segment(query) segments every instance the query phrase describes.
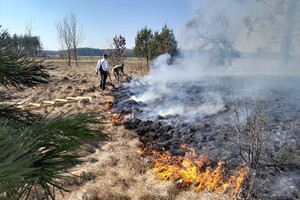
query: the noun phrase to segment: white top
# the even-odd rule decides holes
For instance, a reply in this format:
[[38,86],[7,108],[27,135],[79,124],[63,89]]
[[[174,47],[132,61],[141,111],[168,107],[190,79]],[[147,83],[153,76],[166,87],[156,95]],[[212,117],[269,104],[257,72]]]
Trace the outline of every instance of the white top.
[[98,73],[100,69],[100,65],[102,62],[102,69],[107,72],[109,73],[109,66],[108,61],[103,58],[99,60],[96,66],[96,73]]

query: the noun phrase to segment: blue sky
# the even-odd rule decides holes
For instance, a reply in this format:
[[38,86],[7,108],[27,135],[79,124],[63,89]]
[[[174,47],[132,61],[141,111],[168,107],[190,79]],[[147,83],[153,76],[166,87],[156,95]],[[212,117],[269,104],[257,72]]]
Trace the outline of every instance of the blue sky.
[[154,31],[160,31],[165,23],[174,33],[176,38],[187,22],[193,18],[193,13],[200,4],[194,2],[198,0],[105,0],[13,0],[0,0],[0,24],[4,29],[8,29],[10,34],[24,34],[26,31],[26,26],[31,25],[33,34],[40,36],[42,42],[45,50],[58,50],[60,47],[57,41],[57,33],[55,25],[58,21],[62,19],[71,12],[75,12],[79,24],[82,25],[85,38],[83,42],[80,47],[109,48],[109,43],[115,35],[121,35],[125,37],[127,43],[126,48],[130,48],[134,47],[135,36],[140,29],[146,26]]

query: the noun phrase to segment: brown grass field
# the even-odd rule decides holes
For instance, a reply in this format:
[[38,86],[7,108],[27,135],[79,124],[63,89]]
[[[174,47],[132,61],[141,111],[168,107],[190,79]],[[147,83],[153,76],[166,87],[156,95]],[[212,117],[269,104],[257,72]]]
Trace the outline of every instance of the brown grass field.
[[[95,66],[98,58],[85,58],[80,60],[77,68],[73,62],[71,67],[67,66],[66,62],[61,60],[46,60],[45,63],[51,63],[52,68],[49,72],[52,78],[52,82],[46,85],[42,85],[37,88],[28,88],[23,91],[12,91],[14,100],[23,105],[30,103],[39,103],[43,101],[49,101],[59,98],[82,96],[91,97],[91,101],[84,99],[77,101],[56,106],[51,106],[35,109],[32,112],[38,112],[44,115],[52,115],[57,113],[76,112],[96,112],[99,116],[99,121],[104,122],[97,127],[103,130],[110,136],[111,140],[103,142],[97,141],[91,141],[77,151],[85,162],[74,168],[69,172],[77,176],[73,179],[63,181],[63,186],[71,192],[64,192],[63,196],[58,190],[56,199],[61,200],[124,200],[128,199],[145,200],[165,200],[170,199],[185,200],[202,199],[206,200],[213,199],[229,199],[227,196],[205,192],[197,193],[191,191],[187,191],[177,188],[175,183],[168,181],[160,181],[153,175],[151,170],[147,163],[140,156],[139,151],[142,145],[136,133],[127,130],[122,126],[117,126],[110,122],[110,113],[104,110],[106,101],[114,98],[109,93],[113,88],[109,86],[108,91],[103,94],[99,91],[99,76],[95,75]],[[136,59],[129,59],[125,61],[125,72],[126,76],[123,80],[136,76],[142,76],[147,73],[146,65],[143,61]],[[32,197],[32,199],[44,199],[42,198]]]

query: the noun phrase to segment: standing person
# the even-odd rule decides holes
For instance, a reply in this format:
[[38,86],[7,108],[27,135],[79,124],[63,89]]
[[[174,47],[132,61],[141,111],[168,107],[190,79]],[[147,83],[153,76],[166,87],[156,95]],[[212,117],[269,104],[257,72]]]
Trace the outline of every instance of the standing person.
[[108,73],[110,73],[109,66],[107,59],[107,54],[104,54],[102,59],[99,60],[96,66],[96,73],[97,75],[100,70],[100,77],[101,75],[100,84],[100,88],[103,92],[105,89],[106,82],[107,76],[111,75]]

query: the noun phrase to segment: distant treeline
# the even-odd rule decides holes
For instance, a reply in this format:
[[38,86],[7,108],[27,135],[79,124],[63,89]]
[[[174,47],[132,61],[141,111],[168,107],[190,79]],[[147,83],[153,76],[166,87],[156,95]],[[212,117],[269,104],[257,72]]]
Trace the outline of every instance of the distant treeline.
[[[108,54],[108,55],[112,54],[113,50],[114,49],[105,49],[87,48],[78,48],[77,51],[77,55],[80,56],[100,56],[104,54]],[[63,50],[56,51],[46,50],[42,50],[42,54],[40,55],[47,56],[60,56],[64,55]],[[135,57],[135,56],[132,49],[125,49],[124,53],[124,57]]]

